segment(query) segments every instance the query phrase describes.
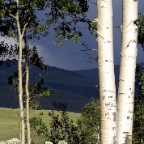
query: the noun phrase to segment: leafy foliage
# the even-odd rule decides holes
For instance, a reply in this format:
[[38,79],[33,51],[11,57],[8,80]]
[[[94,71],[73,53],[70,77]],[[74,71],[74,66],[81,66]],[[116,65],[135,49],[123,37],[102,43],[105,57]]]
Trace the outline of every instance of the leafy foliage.
[[[92,98],[90,102],[91,103],[86,104],[83,109],[82,114],[79,120],[77,121],[77,125],[70,119],[67,112],[66,111],[66,107],[67,107],[65,103],[57,102],[55,100],[54,105],[57,109],[58,110],[60,110],[60,115],[57,114],[53,111],[49,113],[49,115],[51,118],[52,119],[50,124],[49,131],[49,140],[55,144],[59,143],[58,142],[58,141],[63,140],[67,141],[70,144],[91,144],[100,143],[99,139],[100,129],[100,119],[99,102],[93,98]],[[35,125],[37,123],[33,123],[34,127],[33,125],[34,130],[36,130]]]
[[[46,86],[44,84],[44,79],[43,77],[45,76],[40,77],[34,84],[31,84],[29,89],[30,95],[30,107],[33,109],[38,109],[36,108],[40,107],[40,99],[42,98],[46,98],[53,95],[53,91]],[[18,83],[18,79],[17,81],[18,74],[17,70],[13,75],[9,76],[8,80],[8,84],[12,85],[14,89],[16,89],[17,91]],[[25,85],[25,73],[23,76],[23,88]],[[24,103],[26,99],[25,89],[24,92]]]
[[[136,90],[135,95],[136,95],[135,98],[134,115],[133,130],[133,143],[137,144],[142,143],[144,142],[144,67],[139,65],[137,65],[136,72],[136,79],[135,88],[136,86],[135,92]],[[136,22],[134,23],[138,25],[138,43],[141,44],[142,48],[144,47],[144,13],[140,13],[139,16],[138,20],[134,21]]]
[[[54,42],[58,44],[58,43],[62,44],[64,39],[69,39],[73,38],[75,42],[76,41],[77,41],[79,36],[81,36],[81,33],[77,28],[76,24],[80,22],[85,22],[89,24],[90,22],[91,21],[86,18],[86,13],[88,10],[88,5],[87,0],[60,0],[62,1],[56,0],[42,0],[38,1],[38,0],[27,1],[23,0],[19,2],[19,7],[17,7],[17,5],[15,1],[8,0],[6,1],[1,2],[0,10],[2,17],[1,15],[0,32],[4,35],[13,36],[13,37],[17,36],[17,31],[15,17],[17,10],[19,10],[21,31],[22,30],[27,29],[27,38],[29,39],[38,38],[39,40],[40,36],[47,36],[49,27],[53,24],[54,25],[54,33],[57,38],[58,36],[58,41]],[[43,17],[39,17],[38,15],[43,15]]]
[[80,143],[83,144],[93,144],[100,143],[99,137],[100,135],[100,106],[99,101],[93,98],[91,98],[90,102],[83,107],[82,114],[80,118],[77,123],[78,123],[78,129],[80,133]]
[[139,18],[137,22],[138,26],[138,43],[141,44],[142,47],[144,47],[144,12],[143,14],[139,14]]
[[30,119],[30,123],[32,136],[32,143],[43,143],[48,140],[49,140],[49,131],[47,127],[42,120],[40,116],[41,114],[37,117],[34,117]]
[[34,48],[29,48],[29,45],[28,48],[23,48],[23,60],[27,60],[28,65],[32,65],[37,67],[41,69],[42,70],[46,70],[46,68],[44,64],[44,61],[42,57],[39,57],[37,50],[37,47],[35,46],[32,47]]
[[[34,66],[40,69],[42,73],[42,74],[36,82],[32,84],[30,84],[29,93],[30,91],[30,107],[34,109],[38,108],[40,105],[40,99],[41,97],[45,97],[45,98],[54,94],[53,93],[47,86],[44,86],[44,77],[48,74],[44,74],[44,72],[42,72],[46,70],[46,68],[43,62],[43,60],[40,56],[39,58],[36,47],[35,46],[31,49],[27,49],[29,50],[24,49],[23,52],[23,58],[25,61],[26,59],[29,66],[29,69]],[[8,77],[8,84],[12,85],[14,89],[16,89],[17,91],[18,83],[18,78],[17,80],[18,74],[18,70]],[[26,76],[25,67],[23,67],[23,87],[25,87],[25,83],[27,82],[25,80]],[[24,101],[26,101],[26,94],[24,89]]]
[[135,98],[139,100],[143,99],[144,97],[143,98],[144,92],[144,70],[143,66],[137,65],[136,70],[136,84],[135,82],[136,90],[136,97]]
[[58,142],[58,141],[63,140],[67,141],[70,144],[78,144],[80,143],[79,140],[77,128],[74,124],[72,120],[70,120],[70,118],[68,116],[67,112],[65,111],[66,109],[66,105],[62,103],[59,103],[58,101],[57,105],[57,109],[59,105],[59,109],[63,110],[61,111],[61,115],[60,116],[55,114],[52,110],[51,114],[50,112],[49,115],[52,119],[50,126],[50,141],[51,141],[55,144],[59,143]]
[[4,61],[6,56],[11,56],[11,52],[10,54],[8,49],[10,48],[9,47],[8,44],[5,44],[4,41],[1,41],[0,44],[0,67],[2,65]]
[[34,130],[37,134],[37,137],[39,137],[39,141],[43,136],[43,139],[48,140],[56,144],[61,140],[65,140],[66,141],[70,144],[79,144],[79,138],[77,132],[77,128],[75,124],[74,126],[74,123],[69,117],[66,111],[65,112],[66,105],[62,103],[58,102],[55,102],[55,104],[59,110],[61,109],[60,115],[57,114],[53,111],[47,114],[52,118],[50,119],[52,119],[50,124],[49,131],[48,130],[43,123],[41,118],[39,117],[35,118],[37,117],[32,118],[30,121],[33,132]]
[[133,130],[133,143],[137,144],[142,143],[144,142],[144,68],[139,65],[137,65],[136,74],[136,94],[135,99],[134,114]]
[[135,103],[134,112],[134,116],[133,131],[133,143],[136,144],[142,144],[144,141],[144,100],[136,100]]

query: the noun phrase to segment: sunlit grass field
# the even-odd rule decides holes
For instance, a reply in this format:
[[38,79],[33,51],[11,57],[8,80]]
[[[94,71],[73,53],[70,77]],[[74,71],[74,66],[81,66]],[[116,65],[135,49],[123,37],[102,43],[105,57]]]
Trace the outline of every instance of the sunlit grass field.
[[[0,108],[0,141],[4,140],[8,140],[15,137],[15,138],[19,138],[19,111],[20,110],[16,109]],[[37,116],[41,113],[42,113],[44,114],[40,116],[42,117],[44,123],[48,126],[49,126],[51,120],[49,116],[48,117],[48,112],[50,112],[50,110],[33,110],[29,113],[31,113],[31,117],[36,116]],[[79,113],[75,113],[69,112],[69,117],[75,121],[80,117],[80,114]],[[58,114],[59,112],[54,111]]]

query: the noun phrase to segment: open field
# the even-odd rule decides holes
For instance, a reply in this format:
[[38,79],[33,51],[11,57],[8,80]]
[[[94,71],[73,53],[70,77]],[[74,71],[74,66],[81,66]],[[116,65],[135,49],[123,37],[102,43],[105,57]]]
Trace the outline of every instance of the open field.
[[[12,109],[4,108],[0,108],[0,141],[4,140],[8,140],[14,137],[19,137],[19,118],[18,113],[19,113],[18,109]],[[50,110],[32,110],[31,113],[31,117],[36,116],[40,115],[39,114],[39,113],[43,113],[42,118],[46,125],[49,126],[50,122],[50,117],[48,116],[48,112],[50,112]],[[70,118],[74,120],[75,121],[77,120],[80,115],[79,113],[74,113],[70,112],[69,114]],[[60,112],[55,112],[58,113]]]

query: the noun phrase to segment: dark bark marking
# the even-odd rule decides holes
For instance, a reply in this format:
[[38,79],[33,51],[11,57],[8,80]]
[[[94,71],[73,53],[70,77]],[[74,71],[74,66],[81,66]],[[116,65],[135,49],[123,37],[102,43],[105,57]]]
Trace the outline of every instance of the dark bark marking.
[[125,144],[132,144],[132,141],[130,137],[132,137],[130,135],[126,135],[125,142]]
[[114,111],[113,116],[113,121],[116,121],[116,113]]
[[130,116],[127,116],[127,119],[130,119]]

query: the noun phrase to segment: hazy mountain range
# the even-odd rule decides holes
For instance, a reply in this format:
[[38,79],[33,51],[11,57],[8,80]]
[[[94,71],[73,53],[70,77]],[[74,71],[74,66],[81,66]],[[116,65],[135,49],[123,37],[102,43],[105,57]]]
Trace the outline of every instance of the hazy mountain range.
[[[68,110],[73,111],[80,111],[83,104],[87,103],[91,97],[99,98],[98,97],[98,90],[95,85],[99,82],[94,79],[87,77],[83,72],[77,71],[69,71],[61,69],[54,67],[47,66],[47,72],[42,71],[36,67],[31,67],[30,70],[30,83],[33,84],[39,80],[40,76],[46,73],[47,73],[47,75],[44,79],[44,85],[51,89],[54,93],[54,95],[46,99],[42,99],[41,102],[42,103],[41,108],[48,109],[53,109],[52,102],[56,100],[64,102],[66,102],[68,107]],[[7,83],[8,81],[8,77],[12,74],[17,70],[17,61],[15,60],[11,60],[13,61],[9,61],[9,65],[8,67],[6,63],[0,66],[0,107],[7,107],[14,108],[18,107],[18,101],[16,97],[17,95],[12,86]],[[87,72],[92,70],[86,70],[86,74]],[[97,71],[97,69],[94,70]],[[96,77],[98,77],[97,74]]]
[[[30,70],[30,83],[33,84],[38,81],[38,80],[42,74],[47,73],[47,75],[44,79],[44,85],[50,88],[54,93],[54,95],[46,99],[42,99],[41,102],[41,107],[39,108],[46,109],[54,109],[52,102],[56,100],[59,101],[66,102],[68,107],[69,112],[70,111],[81,111],[82,106],[89,101],[91,97],[98,98],[99,98],[99,94],[98,89],[96,86],[98,83],[98,68],[86,70],[72,71],[71,71],[60,69],[55,67],[47,66],[47,72],[43,72],[41,71],[36,67],[31,67]],[[18,107],[18,101],[16,98],[16,93],[13,88],[12,86],[7,83],[9,75],[13,74],[17,69],[17,61],[15,60],[11,60],[13,61],[9,61],[9,67],[7,67],[6,63],[0,66],[0,107],[7,107],[14,108]],[[117,84],[119,72],[119,66],[115,66],[116,82]]]

